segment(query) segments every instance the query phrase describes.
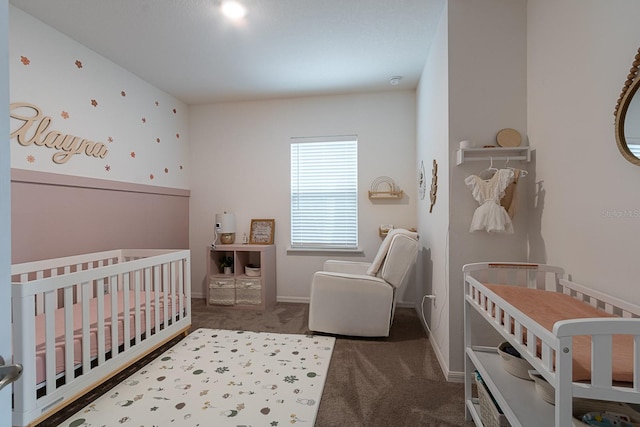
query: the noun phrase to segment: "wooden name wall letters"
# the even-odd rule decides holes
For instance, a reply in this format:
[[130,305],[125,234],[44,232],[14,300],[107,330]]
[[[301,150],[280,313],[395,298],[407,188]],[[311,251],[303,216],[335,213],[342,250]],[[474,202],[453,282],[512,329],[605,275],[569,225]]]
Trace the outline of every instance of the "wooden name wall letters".
[[47,131],[51,122],[51,117],[44,116],[39,108],[33,104],[25,103],[12,103],[10,106],[10,116],[11,118],[22,122],[21,126],[10,134],[10,138],[16,138],[19,143],[24,146],[28,146],[32,144],[53,148],[60,151],[53,154],[52,159],[55,164],[65,164],[73,155],[83,153],[88,156],[99,158],[105,158],[108,153],[105,143],[96,142],[72,135],[62,133],[56,130]]

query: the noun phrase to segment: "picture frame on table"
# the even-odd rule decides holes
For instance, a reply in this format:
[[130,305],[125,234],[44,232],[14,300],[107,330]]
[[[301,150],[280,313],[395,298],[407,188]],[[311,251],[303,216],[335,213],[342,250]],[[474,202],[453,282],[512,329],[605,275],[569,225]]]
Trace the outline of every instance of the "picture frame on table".
[[249,242],[251,244],[259,244],[270,245],[274,243],[275,219],[252,219],[251,222]]

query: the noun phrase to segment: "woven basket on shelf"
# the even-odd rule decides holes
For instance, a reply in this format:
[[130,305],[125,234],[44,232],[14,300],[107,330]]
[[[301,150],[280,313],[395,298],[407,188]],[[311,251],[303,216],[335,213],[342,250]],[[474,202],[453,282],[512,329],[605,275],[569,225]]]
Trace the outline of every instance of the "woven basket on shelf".
[[476,377],[476,381],[478,393],[478,397],[480,408],[480,417],[484,427],[510,427],[510,423],[500,411],[483,382]]
[[508,372],[516,377],[528,380],[532,379],[529,375],[528,371],[534,368],[524,359],[512,355],[504,351],[506,346],[511,345],[507,342],[502,342],[498,347],[498,352],[500,356],[501,366]]

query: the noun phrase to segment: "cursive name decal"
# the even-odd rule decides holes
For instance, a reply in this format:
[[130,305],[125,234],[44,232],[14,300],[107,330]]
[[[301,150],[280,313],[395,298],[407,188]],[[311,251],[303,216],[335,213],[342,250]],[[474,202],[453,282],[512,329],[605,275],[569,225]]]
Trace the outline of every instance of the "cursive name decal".
[[51,123],[51,117],[44,116],[39,108],[33,104],[25,103],[12,103],[10,106],[10,117],[21,122],[21,126],[10,134],[10,138],[16,138],[19,144],[26,146],[33,144],[59,150],[52,157],[53,162],[57,164],[65,164],[73,155],[83,153],[88,156],[99,158],[104,158],[109,154],[105,144],[88,140],[77,136],[62,133],[56,130],[47,131]]

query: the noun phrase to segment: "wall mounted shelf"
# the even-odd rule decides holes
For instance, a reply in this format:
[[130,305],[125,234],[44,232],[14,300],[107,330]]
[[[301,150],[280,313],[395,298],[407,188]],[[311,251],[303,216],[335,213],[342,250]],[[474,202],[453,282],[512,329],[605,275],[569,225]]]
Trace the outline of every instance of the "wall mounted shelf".
[[492,160],[503,160],[524,161],[529,162],[531,157],[531,147],[527,146],[521,146],[517,147],[506,147],[484,148],[461,148],[457,150],[457,166],[469,161]]
[[401,199],[403,196],[403,191],[398,188],[393,179],[387,176],[380,176],[375,179],[372,183],[368,195],[369,199]]
[[403,196],[403,192],[404,191],[401,190],[397,191],[369,191],[368,194],[369,199],[401,199]]

